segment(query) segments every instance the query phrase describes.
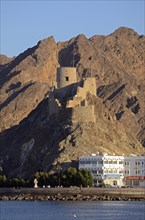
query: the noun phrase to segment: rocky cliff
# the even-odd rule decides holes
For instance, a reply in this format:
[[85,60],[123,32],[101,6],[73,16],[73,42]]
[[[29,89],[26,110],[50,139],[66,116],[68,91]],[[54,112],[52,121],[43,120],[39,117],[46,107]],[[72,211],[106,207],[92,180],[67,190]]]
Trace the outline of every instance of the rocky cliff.
[[[56,43],[52,36],[39,42],[36,46],[28,49],[18,56],[11,59],[1,55],[0,58],[0,117],[1,124],[0,129],[0,149],[1,153],[0,158],[0,165],[9,176],[29,176],[39,170],[50,170],[57,169],[58,164],[61,164],[63,168],[75,164],[78,156],[98,152],[108,152],[116,154],[145,154],[145,125],[144,98],[145,90],[144,67],[144,54],[145,36],[139,35],[132,29],[121,27],[113,33],[107,36],[96,35],[88,39],[82,34],[67,41]],[[53,116],[48,118],[49,110],[48,106],[49,98],[48,92],[55,83],[56,68],[60,66],[72,66],[73,58],[78,74],[78,80],[91,75],[95,76],[97,86],[96,97],[92,96],[88,96],[88,101],[95,104],[96,123],[84,123],[68,124],[68,120],[62,120]]]

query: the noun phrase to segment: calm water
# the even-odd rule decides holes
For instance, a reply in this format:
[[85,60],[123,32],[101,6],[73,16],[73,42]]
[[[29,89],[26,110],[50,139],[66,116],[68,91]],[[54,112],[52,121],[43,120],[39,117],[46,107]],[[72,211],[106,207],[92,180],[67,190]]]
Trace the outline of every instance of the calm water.
[[[22,201],[0,201],[0,220],[69,220],[73,219],[84,220],[145,220],[145,202],[134,202],[116,201],[118,202],[112,201],[101,201],[97,202],[79,201],[72,202],[66,201],[68,202],[60,201]],[[77,217],[74,217],[74,212]]]

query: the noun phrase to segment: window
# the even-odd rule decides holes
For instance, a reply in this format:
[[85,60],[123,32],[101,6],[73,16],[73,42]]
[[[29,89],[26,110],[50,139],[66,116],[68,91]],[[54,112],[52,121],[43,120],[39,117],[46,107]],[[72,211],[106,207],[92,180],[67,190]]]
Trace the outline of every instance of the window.
[[99,169],[98,174],[102,174],[103,172],[104,171],[100,170]]
[[137,169],[135,173],[137,174],[140,174],[140,171],[138,170]]
[[123,164],[123,161],[119,161],[119,164]]
[[103,164],[103,161],[98,161],[98,164]]
[[94,174],[98,174],[96,173],[98,172],[93,170],[92,173]]
[[80,161],[80,164],[85,164],[85,161]]
[[113,173],[113,170],[110,170],[109,173]]
[[67,76],[65,77],[66,81],[69,81],[69,77]]
[[108,164],[108,161],[104,161],[104,164]]
[[86,164],[91,164],[91,161],[86,161]]

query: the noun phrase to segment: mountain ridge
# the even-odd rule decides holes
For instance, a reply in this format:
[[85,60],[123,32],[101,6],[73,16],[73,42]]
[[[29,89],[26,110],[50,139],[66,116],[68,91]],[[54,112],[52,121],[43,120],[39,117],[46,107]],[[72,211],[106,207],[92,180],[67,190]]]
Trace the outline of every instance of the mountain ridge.
[[[133,29],[122,27],[107,36],[101,35],[95,35],[88,39],[85,35],[81,34],[67,41],[56,43],[53,37],[49,37],[43,40],[39,41],[37,45],[28,49],[16,57],[10,59],[4,56],[0,56],[0,90],[1,92],[0,103],[1,110],[0,115],[1,125],[0,142],[1,144],[0,149],[2,153],[0,160],[0,165],[9,176],[27,176],[31,175],[38,170],[52,170],[57,167],[57,163],[61,163],[64,168],[74,163],[76,167],[78,155],[87,154],[99,151],[102,152],[126,154],[145,154],[145,134],[144,130],[145,126],[144,101],[145,86],[144,71],[144,48],[145,36],[137,34]],[[65,137],[63,124],[57,122],[55,116],[52,118],[48,118],[49,109],[47,104],[49,100],[49,92],[55,84],[56,68],[62,66],[72,66],[74,61],[77,71],[79,81],[85,76],[95,76],[97,88],[96,97],[88,97],[89,101],[95,103],[96,124],[89,124],[85,123],[77,125],[71,125],[71,130],[78,131],[78,135],[74,135],[72,132]],[[89,147],[85,144],[92,140]],[[73,147],[72,139],[77,144]],[[88,128],[92,125],[92,130]],[[96,134],[98,138],[95,140]]]

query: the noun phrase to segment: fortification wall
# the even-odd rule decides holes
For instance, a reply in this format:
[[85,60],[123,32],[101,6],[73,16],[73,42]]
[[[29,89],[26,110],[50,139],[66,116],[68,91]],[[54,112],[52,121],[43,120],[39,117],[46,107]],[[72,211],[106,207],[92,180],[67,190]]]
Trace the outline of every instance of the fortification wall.
[[75,97],[74,95],[73,100],[69,100],[67,103],[66,108],[72,108],[78,106],[80,106],[82,98],[81,100],[81,97]]
[[87,77],[85,81],[84,80],[84,84],[83,87],[86,92],[88,92],[88,90],[91,94],[96,96],[96,79],[93,77]]
[[69,85],[74,83],[77,82],[77,77],[76,68],[74,67],[61,67],[57,69],[57,79],[56,77],[57,86],[58,90],[60,88],[62,88]]
[[59,101],[59,100],[54,98],[53,94],[51,94],[49,98],[49,105],[48,103],[49,107],[49,116],[50,116],[54,114],[58,114],[59,111],[61,107],[61,105]]
[[57,119],[58,119],[58,121],[62,122],[67,121],[71,123],[72,121],[71,122],[72,118],[71,120],[72,116],[72,108],[69,108],[65,109],[60,109]]
[[87,122],[91,122],[89,121],[95,122],[96,120],[96,118],[94,114],[94,109],[93,107],[95,106],[87,106],[89,107],[85,106],[79,106],[72,109],[72,122],[76,122],[80,121]]
[[83,88],[79,86],[77,88],[77,95],[78,97],[82,97],[82,99],[85,99],[86,97],[86,90]]
[[53,91],[55,98],[60,98],[60,99],[64,97],[69,97],[77,95],[76,94],[77,88],[79,84],[80,83],[73,83],[73,84],[66,86],[65,87],[54,90],[54,93]]
[[86,122],[96,122],[96,118],[94,112],[94,106],[87,106],[89,107],[83,106],[78,106],[78,107],[63,109],[60,110],[58,116],[60,121],[68,120],[69,121],[72,123],[83,122],[81,121]]

